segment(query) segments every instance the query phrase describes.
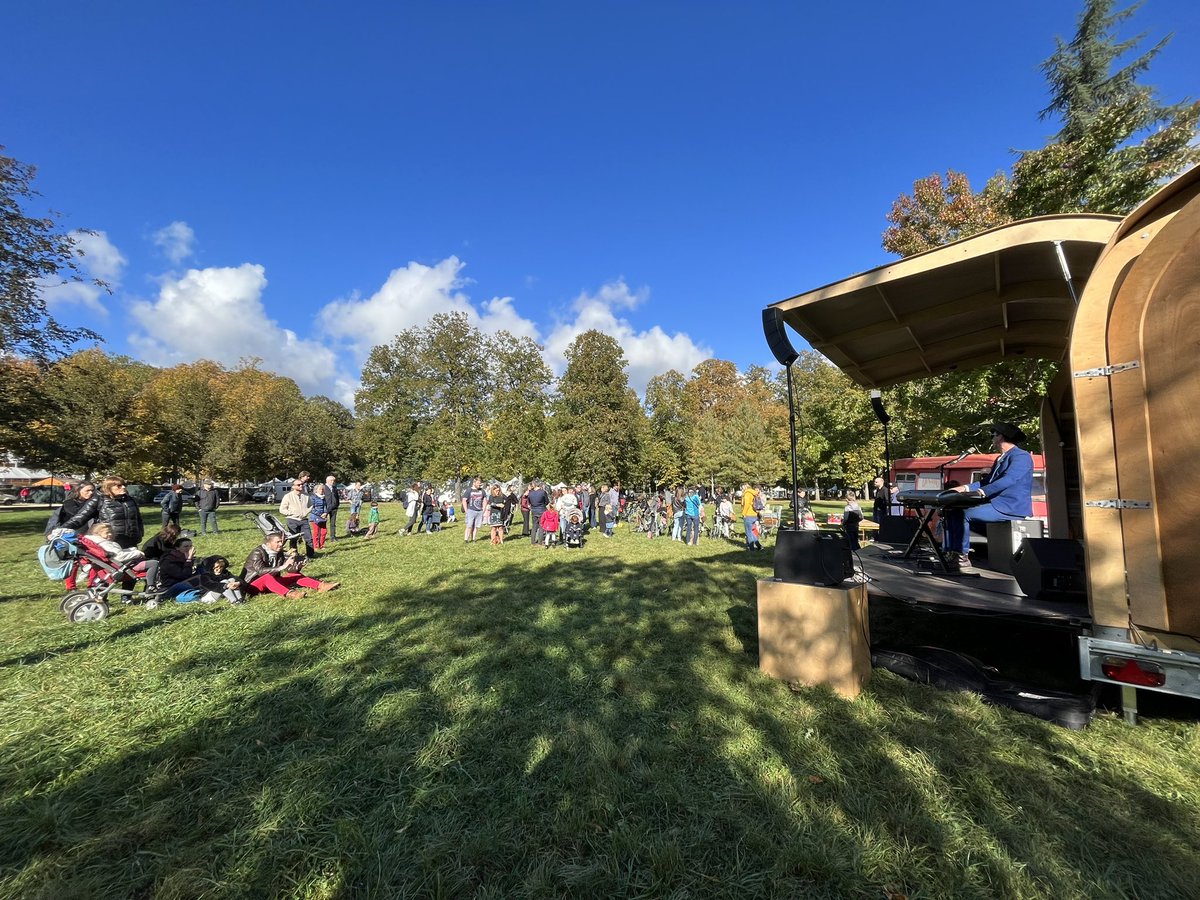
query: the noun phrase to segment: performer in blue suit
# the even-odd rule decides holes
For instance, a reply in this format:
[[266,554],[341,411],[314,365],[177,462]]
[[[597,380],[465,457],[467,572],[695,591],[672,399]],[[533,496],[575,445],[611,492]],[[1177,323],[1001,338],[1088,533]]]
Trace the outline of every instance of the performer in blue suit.
[[1024,519],[1032,515],[1033,460],[1030,454],[1019,446],[1027,439],[1024,432],[1012,423],[996,422],[991,429],[993,446],[1000,455],[987,476],[977,482],[952,488],[958,492],[975,492],[987,498],[989,502],[960,511],[950,511],[946,517],[947,549],[959,552],[958,560],[960,568],[970,568],[969,554],[970,522],[995,522]]

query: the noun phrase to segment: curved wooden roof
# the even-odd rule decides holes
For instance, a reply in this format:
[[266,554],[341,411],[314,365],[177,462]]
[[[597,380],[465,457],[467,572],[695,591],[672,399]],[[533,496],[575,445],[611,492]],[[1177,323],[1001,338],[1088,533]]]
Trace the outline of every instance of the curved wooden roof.
[[[1123,219],[1119,216],[1079,214],[1035,218],[1005,225],[772,304],[783,311],[785,322],[856,382],[865,387],[881,387],[957,369],[968,369],[1010,357],[1065,358],[1076,301],[1099,256]],[[1055,244],[1060,243],[1073,284],[1066,281]]]

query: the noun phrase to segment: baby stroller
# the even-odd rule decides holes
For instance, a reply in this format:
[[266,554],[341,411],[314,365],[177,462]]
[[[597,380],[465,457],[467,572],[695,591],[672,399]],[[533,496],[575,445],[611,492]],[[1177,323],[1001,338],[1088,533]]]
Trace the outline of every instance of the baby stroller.
[[782,518],[782,508],[775,506],[768,506],[761,512],[760,523],[760,538],[768,536],[774,533],[780,526]]
[[578,508],[569,510],[563,530],[565,546],[569,548],[582,548],[584,540],[584,529],[582,512]]
[[289,533],[285,524],[270,512],[254,513],[250,511],[243,511],[242,516],[252,521],[265,536],[277,531],[283,534],[285,540],[293,540],[301,537],[303,532]]
[[142,590],[137,590],[137,581],[145,582],[146,564],[145,559],[120,565],[110,562],[107,552],[90,540],[68,531],[55,534],[38,550],[39,563],[49,578],[63,581],[68,592],[58,606],[60,610],[72,623],[100,621],[110,614],[110,597],[117,597],[125,604],[144,598],[146,609],[155,609],[158,604],[157,595],[148,584]]

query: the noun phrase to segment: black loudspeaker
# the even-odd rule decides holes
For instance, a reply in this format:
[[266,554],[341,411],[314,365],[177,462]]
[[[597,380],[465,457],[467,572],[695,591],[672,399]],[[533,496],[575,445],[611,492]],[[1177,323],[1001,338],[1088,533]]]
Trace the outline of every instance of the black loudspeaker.
[[790,342],[785,330],[782,311],[777,308],[769,307],[764,309],[762,314],[764,334],[771,351],[778,362],[785,367],[789,366],[798,358],[799,353]]
[[777,534],[774,556],[774,573],[776,578],[785,582],[830,586],[839,584],[853,575],[852,559],[848,543],[843,535],[828,532],[780,530]]
[[1079,541],[1065,539],[1025,538],[1012,561],[1012,572],[1025,596],[1041,601],[1074,602],[1087,603],[1083,545]]
[[879,523],[880,527],[877,537],[877,541],[892,544],[907,544],[917,532],[920,522],[919,518],[894,515],[883,516]]

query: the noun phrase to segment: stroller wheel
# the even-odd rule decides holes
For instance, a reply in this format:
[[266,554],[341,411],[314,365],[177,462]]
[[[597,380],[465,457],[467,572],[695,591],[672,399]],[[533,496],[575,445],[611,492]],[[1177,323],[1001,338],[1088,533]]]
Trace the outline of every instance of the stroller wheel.
[[74,606],[93,598],[91,592],[87,590],[79,590],[68,593],[62,600],[59,606],[60,612],[69,617],[69,610]]
[[106,601],[98,599],[90,598],[83,602],[71,607],[67,614],[71,622],[78,623],[99,621],[105,619],[109,613],[109,607]]
[[151,598],[147,599],[143,605],[146,610],[152,611],[158,608],[161,602],[156,598]]

